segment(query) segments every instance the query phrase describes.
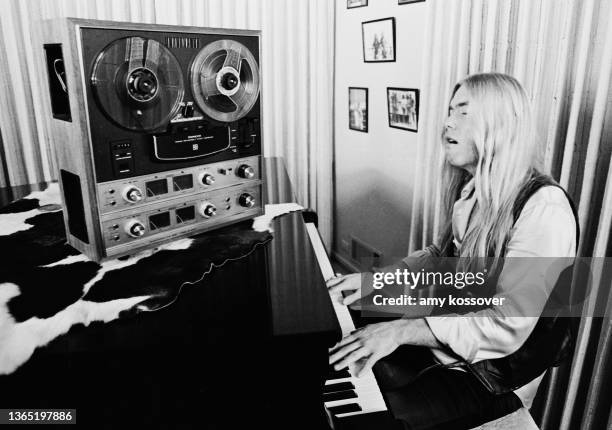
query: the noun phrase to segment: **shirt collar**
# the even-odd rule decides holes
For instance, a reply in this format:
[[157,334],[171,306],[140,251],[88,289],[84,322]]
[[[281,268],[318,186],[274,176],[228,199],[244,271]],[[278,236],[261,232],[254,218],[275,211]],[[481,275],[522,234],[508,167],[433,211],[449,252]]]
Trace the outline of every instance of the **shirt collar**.
[[460,197],[465,200],[469,198],[472,194],[475,188],[475,181],[473,177],[465,184],[465,185],[462,189]]

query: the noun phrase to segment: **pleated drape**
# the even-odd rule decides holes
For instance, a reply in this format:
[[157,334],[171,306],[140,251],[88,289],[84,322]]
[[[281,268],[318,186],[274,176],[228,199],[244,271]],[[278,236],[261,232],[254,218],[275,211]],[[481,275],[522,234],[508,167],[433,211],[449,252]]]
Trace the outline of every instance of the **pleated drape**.
[[[545,145],[544,164],[570,193],[578,206],[581,229],[580,255],[603,257],[611,253],[610,232],[612,220],[612,167],[610,160],[612,145],[612,25],[612,2],[604,0],[429,0],[429,12],[424,52],[433,53],[425,56],[422,67],[421,128],[418,145],[409,253],[431,243],[440,232],[439,170],[435,169],[442,159],[439,137],[451,90],[455,82],[471,73],[493,71],[509,73],[521,80],[533,102],[539,135]],[[585,317],[581,322],[575,353],[570,363],[549,372],[543,384],[541,400],[531,409],[542,429],[598,429],[612,427],[610,375],[612,370],[611,320]],[[612,307],[609,273],[593,273],[601,287],[592,293],[583,313],[591,316],[596,304],[607,303],[608,315]]]
[[263,78],[262,87],[264,156],[283,156],[300,205],[315,209],[319,216],[319,230],[328,247],[331,239],[332,177],[332,142],[334,5],[326,0],[34,0],[3,0],[0,22],[0,129],[2,133],[0,148],[0,186],[15,185],[53,180],[56,176],[47,121],[51,113],[41,92],[45,89],[39,26],[40,20],[68,16],[82,18],[210,27],[261,29],[263,34],[261,68]]

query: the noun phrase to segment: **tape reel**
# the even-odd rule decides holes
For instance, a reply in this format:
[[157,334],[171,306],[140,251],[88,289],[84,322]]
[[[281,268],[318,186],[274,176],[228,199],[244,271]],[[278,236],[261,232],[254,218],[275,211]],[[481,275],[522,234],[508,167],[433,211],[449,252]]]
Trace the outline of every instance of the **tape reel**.
[[168,49],[155,40],[139,37],[129,37],[116,40],[101,51],[94,64],[91,81],[96,101],[103,112],[118,125],[128,130],[150,132],[166,125],[178,111],[184,94],[183,75],[178,61]]
[[251,52],[241,43],[231,40],[218,40],[207,45],[199,52],[192,63],[190,75],[193,95],[198,106],[205,114],[219,121],[226,122],[236,121],[246,115],[257,101],[260,89],[260,77],[257,63]]

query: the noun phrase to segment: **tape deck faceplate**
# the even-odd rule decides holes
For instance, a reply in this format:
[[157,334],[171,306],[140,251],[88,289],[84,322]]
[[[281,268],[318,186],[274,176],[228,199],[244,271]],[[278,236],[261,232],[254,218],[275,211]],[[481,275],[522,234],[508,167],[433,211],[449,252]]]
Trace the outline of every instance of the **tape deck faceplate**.
[[[66,229],[71,244],[95,260],[127,253],[179,236],[187,230],[176,213],[178,207],[196,207],[213,194],[218,201],[225,192],[230,200],[240,200],[235,194],[242,186],[249,189],[249,205],[236,204],[207,216],[199,214],[190,222],[189,233],[207,230],[228,222],[256,216],[262,212],[261,171],[260,42],[260,33],[256,31],[215,29],[97,21],[68,18],[45,22],[44,35],[50,98],[53,115],[51,126],[65,207]],[[136,213],[150,214],[152,210],[161,212],[157,222],[139,222],[143,227],[136,236],[109,234],[107,226],[120,225],[127,217],[137,219]],[[149,228],[160,223],[164,228]]]
[[[90,109],[89,119],[94,150],[97,180],[101,182],[202,164],[203,157],[209,162],[261,154],[260,139],[261,133],[259,95],[259,36],[200,33],[169,33],[161,31],[135,31],[93,28],[81,28],[84,66],[89,70],[91,85],[87,85],[87,98]],[[113,156],[118,144],[129,145],[131,158],[116,162]],[[232,91],[226,90],[233,85]]]

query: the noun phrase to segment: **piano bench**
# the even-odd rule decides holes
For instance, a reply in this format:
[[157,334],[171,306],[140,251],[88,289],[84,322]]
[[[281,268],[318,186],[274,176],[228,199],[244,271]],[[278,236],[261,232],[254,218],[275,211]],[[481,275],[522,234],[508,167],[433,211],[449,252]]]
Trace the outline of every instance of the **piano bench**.
[[527,409],[523,407],[507,415],[494,420],[472,429],[473,430],[538,430],[538,427]]

